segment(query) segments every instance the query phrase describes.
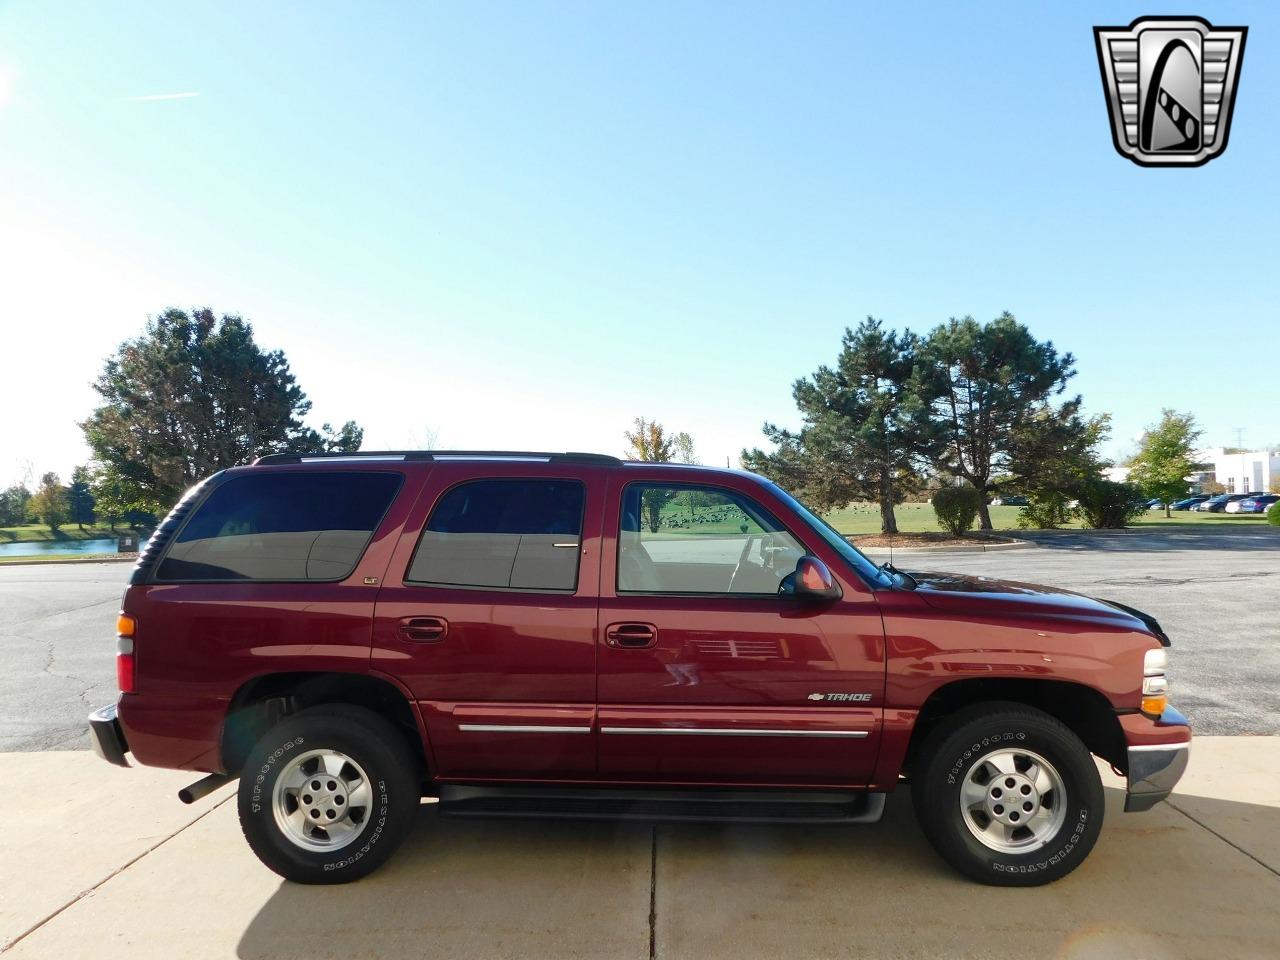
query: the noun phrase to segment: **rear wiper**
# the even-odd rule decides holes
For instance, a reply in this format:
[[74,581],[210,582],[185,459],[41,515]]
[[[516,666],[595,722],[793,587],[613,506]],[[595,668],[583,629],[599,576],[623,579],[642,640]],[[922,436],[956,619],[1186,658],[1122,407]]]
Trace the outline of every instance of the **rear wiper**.
[[902,585],[905,589],[914,590],[918,587],[918,582],[910,574],[895,567],[891,561],[885,561],[878,569],[891,577],[896,576],[902,578]]

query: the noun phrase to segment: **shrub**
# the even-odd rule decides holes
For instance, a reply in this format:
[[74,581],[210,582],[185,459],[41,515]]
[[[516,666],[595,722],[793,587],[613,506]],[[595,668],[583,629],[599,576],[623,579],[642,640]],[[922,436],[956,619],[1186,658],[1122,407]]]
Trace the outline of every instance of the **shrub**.
[[1101,478],[1094,478],[1082,484],[1079,491],[1080,513],[1087,527],[1098,529],[1116,529],[1124,527],[1135,518],[1145,513],[1146,500],[1140,489],[1132,484],[1114,482]]
[[1271,525],[1280,526],[1280,502],[1272,504],[1268,509],[1266,515],[1267,522]]
[[1021,529],[1056,529],[1072,519],[1074,512],[1068,505],[1067,494],[1056,492],[1031,495],[1026,506],[1022,507],[1019,513],[1017,523]]
[[941,489],[932,497],[932,505],[939,524],[954,536],[961,536],[972,527],[977,515],[981,501],[979,492],[971,486],[950,486]]

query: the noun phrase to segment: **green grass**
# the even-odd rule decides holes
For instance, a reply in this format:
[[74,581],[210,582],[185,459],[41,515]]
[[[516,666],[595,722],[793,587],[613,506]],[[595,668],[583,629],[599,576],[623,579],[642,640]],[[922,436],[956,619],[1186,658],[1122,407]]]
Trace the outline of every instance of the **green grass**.
[[[859,503],[827,513],[825,517],[839,532],[849,535],[880,534],[881,529],[880,509],[877,504]],[[904,503],[896,506],[895,513],[899,532],[942,532],[931,505],[926,503]],[[991,506],[990,510],[993,528],[997,530],[1016,529],[1016,521],[1020,508],[1012,506]]]
[[0,557],[0,565],[9,564],[22,564],[50,562],[64,560],[106,560],[120,557],[118,553],[49,553],[36,556],[14,556]]
[[87,526],[82,530],[75,524],[65,525],[54,531],[44,524],[28,524],[18,526],[0,527],[0,542],[40,542],[89,540],[107,538],[117,536],[108,527],[96,526]]
[[[1167,520],[1162,511],[1148,511],[1131,525],[1143,528],[1170,527],[1196,527],[1208,532],[1217,530],[1226,531],[1265,522],[1265,515],[1243,515],[1215,513],[1176,512]],[[861,503],[827,513],[826,518],[839,532],[850,535],[878,534],[881,528],[879,507],[875,504]],[[932,508],[928,503],[904,503],[897,505],[895,512],[899,530],[903,532],[941,532]],[[1017,520],[1021,508],[1014,506],[990,506],[993,530],[1018,531]],[[1083,529],[1083,524],[1077,520],[1065,525],[1065,529]]]

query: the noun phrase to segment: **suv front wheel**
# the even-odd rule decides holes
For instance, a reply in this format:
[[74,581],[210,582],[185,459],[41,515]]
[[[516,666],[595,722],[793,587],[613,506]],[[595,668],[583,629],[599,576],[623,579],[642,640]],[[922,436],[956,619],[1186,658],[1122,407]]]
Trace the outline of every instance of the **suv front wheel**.
[[922,747],[911,788],[916,814],[924,832],[939,853],[959,871],[983,883],[1006,886],[1034,886],[1060,879],[1081,863],[1095,843],[1103,822],[1104,798],[1101,781],[1088,749],[1072,731],[1046,713],[1013,704],[991,704],[969,709],[932,732]]
[[317,884],[349,882],[367,874],[386,861],[411,829],[420,802],[418,764],[398,730],[377,714],[356,706],[330,705],[305,709],[272,727],[254,747],[241,774],[238,797],[240,821],[244,835],[260,861],[278,874],[295,882]]

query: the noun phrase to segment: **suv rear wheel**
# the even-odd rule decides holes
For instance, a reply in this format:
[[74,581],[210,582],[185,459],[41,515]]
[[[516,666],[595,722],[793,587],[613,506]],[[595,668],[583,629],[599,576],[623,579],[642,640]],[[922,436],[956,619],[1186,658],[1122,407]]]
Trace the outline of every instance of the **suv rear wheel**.
[[1034,886],[1060,879],[1081,863],[1098,837],[1103,820],[1104,796],[1100,779],[1088,749],[1072,731],[1046,713],[1012,704],[990,704],[966,710],[933,732],[923,745],[912,783],[913,803],[922,829],[937,850],[952,866],[981,883],[1006,886]]
[[399,732],[383,718],[361,707],[331,705],[306,709],[272,727],[253,748],[240,778],[238,801],[241,827],[252,849],[265,865],[286,879],[302,883],[340,883],[358,879],[385,862],[411,829],[419,804],[417,761]]

